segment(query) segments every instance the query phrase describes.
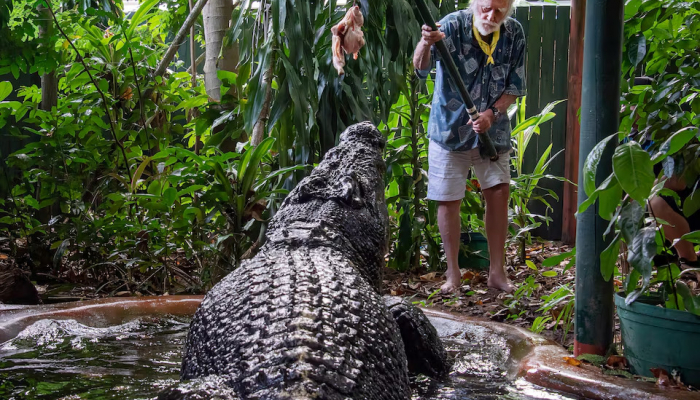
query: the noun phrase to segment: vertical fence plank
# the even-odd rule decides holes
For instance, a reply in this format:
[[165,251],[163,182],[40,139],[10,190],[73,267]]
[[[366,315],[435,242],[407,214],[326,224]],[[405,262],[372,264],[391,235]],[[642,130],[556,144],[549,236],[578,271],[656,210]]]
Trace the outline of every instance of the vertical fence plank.
[[[526,68],[526,86],[527,90],[526,105],[526,118],[538,113],[539,107],[539,92],[540,88],[539,83],[541,78],[542,66],[541,62],[542,34],[542,26],[543,22],[542,17],[543,7],[540,5],[530,5],[529,22],[528,30],[525,32],[526,36],[527,53]],[[536,165],[537,151],[537,139],[534,137],[524,154],[523,168],[525,172],[532,171]]]
[[578,116],[581,103],[583,56],[583,42],[585,19],[586,0],[572,0],[570,10],[569,51],[569,57],[567,73],[567,99],[566,142],[566,154],[565,177],[574,184],[565,184],[562,202],[564,206],[562,239],[567,245],[575,242],[577,221],[574,215],[578,207],[578,198],[577,189],[575,185],[578,181],[580,127]]
[[[541,57],[538,102],[534,105],[533,114],[538,113],[549,103],[554,100],[555,39],[556,5],[542,5]],[[550,239],[560,237],[561,205],[557,200],[547,199],[553,210],[548,210],[544,204],[538,201],[533,201],[529,207],[533,213],[550,216],[554,220],[548,225],[544,223],[537,229],[533,231],[534,235]],[[533,171],[535,166],[548,147],[552,144],[552,150],[550,154],[554,154],[562,148],[553,145],[553,120],[540,125],[540,134],[535,137],[531,146],[535,147],[536,153],[530,153],[532,157],[528,163],[528,167],[525,171],[529,173]],[[542,188],[561,193],[561,186],[558,181],[543,179],[538,183]],[[564,170],[556,171],[551,164],[547,172],[556,175],[563,175]],[[536,194],[545,196],[545,190],[538,190]]]

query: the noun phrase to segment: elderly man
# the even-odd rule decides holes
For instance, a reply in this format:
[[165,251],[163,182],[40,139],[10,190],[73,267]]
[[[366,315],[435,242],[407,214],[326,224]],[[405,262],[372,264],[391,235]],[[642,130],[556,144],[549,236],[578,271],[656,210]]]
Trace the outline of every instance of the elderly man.
[[[422,37],[415,50],[413,61],[418,76],[424,80],[432,68],[434,61],[438,61],[432,107],[428,124],[429,146],[429,169],[428,198],[438,201],[438,223],[447,261],[446,282],[440,289],[446,293],[458,290],[461,283],[458,261],[461,229],[460,205],[464,195],[469,169],[473,167],[483,192],[486,204],[485,226],[490,256],[489,287],[509,292],[514,289],[506,274],[504,250],[507,233],[510,172],[509,160],[512,149],[510,139],[511,128],[507,110],[517,97],[525,95],[525,37],[521,24],[509,17],[513,11],[513,0],[472,0],[468,9],[454,12],[439,20],[439,31],[433,31],[427,26],[422,26]],[[459,94],[441,63],[433,44],[443,39],[480,114],[472,124]],[[498,161],[492,162],[480,144],[477,133],[488,133],[500,156]]]

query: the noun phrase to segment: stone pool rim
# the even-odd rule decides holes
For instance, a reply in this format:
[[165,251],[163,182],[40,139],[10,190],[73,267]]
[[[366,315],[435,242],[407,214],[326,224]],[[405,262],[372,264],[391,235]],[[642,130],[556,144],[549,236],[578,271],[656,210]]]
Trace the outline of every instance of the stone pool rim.
[[[657,387],[652,383],[635,381],[602,374],[597,368],[590,365],[574,366],[565,362],[563,358],[571,355],[560,345],[523,328],[487,320],[459,315],[431,308],[420,307],[426,316],[481,326],[503,336],[511,343],[516,343],[519,350],[513,352],[507,372],[508,378],[512,380],[520,378],[535,385],[569,395],[592,399],[647,399],[651,400],[676,399],[680,400],[691,399],[700,400],[700,393]],[[123,323],[130,319],[157,315],[192,316],[203,299],[203,295],[174,295],[169,296],[118,297],[36,306],[10,306],[0,305],[0,344],[11,339],[28,326],[41,319],[74,319],[92,326],[105,326]]]

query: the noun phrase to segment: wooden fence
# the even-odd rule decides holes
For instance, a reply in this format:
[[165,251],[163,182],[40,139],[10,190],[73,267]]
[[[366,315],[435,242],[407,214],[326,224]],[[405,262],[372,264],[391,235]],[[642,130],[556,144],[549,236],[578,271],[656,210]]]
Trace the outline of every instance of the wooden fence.
[[[538,114],[549,102],[567,99],[568,77],[568,65],[570,18],[570,6],[566,4],[533,3],[517,7],[514,16],[523,26],[526,38],[527,51],[526,60],[526,80],[527,96],[526,113],[527,117]],[[555,118],[540,126],[540,134],[533,137],[527,149],[523,168],[525,172],[533,171],[539,159],[551,142],[553,155],[564,149],[566,140],[566,102],[562,102],[554,108]],[[543,225],[533,233],[549,240],[560,240],[562,235],[563,195],[563,182],[555,180],[541,180],[539,185],[554,191],[559,199],[547,199],[553,209],[548,215],[554,220],[548,227]],[[565,171],[565,157],[563,152],[552,161],[547,172],[552,175],[564,177]],[[545,214],[545,207],[537,202],[531,205],[530,210],[535,213]]]

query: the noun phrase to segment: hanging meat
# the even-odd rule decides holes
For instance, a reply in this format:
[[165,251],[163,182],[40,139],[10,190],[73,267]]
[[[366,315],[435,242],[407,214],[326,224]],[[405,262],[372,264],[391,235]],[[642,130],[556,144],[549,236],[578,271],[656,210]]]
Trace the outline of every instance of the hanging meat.
[[339,75],[344,75],[345,58],[345,54],[353,54],[353,58],[357,60],[359,51],[365,43],[364,35],[361,29],[364,23],[364,19],[359,7],[356,5],[349,9],[343,19],[336,25],[331,28],[332,34],[332,41],[333,63]]

